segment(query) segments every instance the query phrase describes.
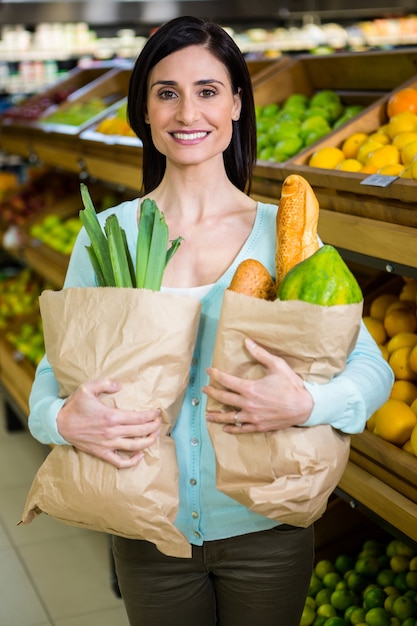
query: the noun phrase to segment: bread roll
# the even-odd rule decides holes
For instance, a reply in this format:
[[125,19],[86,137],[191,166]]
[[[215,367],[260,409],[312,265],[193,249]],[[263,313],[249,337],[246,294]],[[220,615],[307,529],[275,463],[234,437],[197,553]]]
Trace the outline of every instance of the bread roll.
[[276,300],[276,284],[269,272],[262,263],[254,259],[248,259],[241,262],[237,268],[229,287],[229,290],[250,296],[268,300]]

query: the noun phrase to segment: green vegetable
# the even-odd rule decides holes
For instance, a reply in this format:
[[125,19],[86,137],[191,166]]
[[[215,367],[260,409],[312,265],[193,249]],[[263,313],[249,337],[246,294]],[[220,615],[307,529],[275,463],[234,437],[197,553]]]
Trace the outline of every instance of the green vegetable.
[[86,247],[98,281],[99,286],[107,286],[144,288],[157,291],[161,288],[163,274],[167,264],[180,245],[182,237],[175,238],[168,250],[168,229],[164,215],[158,208],[154,200],[146,199],[142,202],[140,207],[139,230],[136,254],[136,266],[134,264],[127,245],[126,233],[120,226],[116,215],[112,214],[106,220],[103,230],[97,217],[87,186],[81,182],[81,192],[84,208],[80,213],[80,217],[92,244]]
[[289,270],[280,283],[276,297],[281,300],[300,300],[324,306],[358,303],[362,301],[363,295],[355,277],[347,266],[338,252],[333,246],[324,245],[312,255]]

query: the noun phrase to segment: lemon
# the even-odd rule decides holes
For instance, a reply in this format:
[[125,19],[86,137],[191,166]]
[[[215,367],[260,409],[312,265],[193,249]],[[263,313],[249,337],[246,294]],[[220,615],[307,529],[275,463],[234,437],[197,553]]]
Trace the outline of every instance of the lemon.
[[369,154],[373,152],[379,148],[383,147],[384,145],[377,141],[369,139],[367,139],[360,147],[356,156],[356,159],[366,166],[367,159]]
[[417,132],[406,132],[396,135],[392,141],[392,144],[398,148],[400,150],[407,144],[412,142],[417,141]]
[[371,317],[378,319],[383,321],[387,310],[390,304],[394,302],[398,301],[399,297],[397,295],[390,293],[385,293],[375,297],[372,301],[370,305],[369,313]]
[[314,152],[309,161],[309,166],[313,167],[331,169],[335,169],[339,163],[345,160],[345,156],[342,150],[338,148],[334,147],[324,147]]
[[390,339],[386,345],[387,349],[390,355],[394,350],[399,348],[406,347],[414,347],[417,343],[417,333],[405,331],[396,334]]
[[410,165],[414,159],[417,155],[417,140],[406,144],[401,150],[401,159],[403,164],[406,165]]
[[397,349],[392,352],[388,360],[390,366],[394,373],[396,379],[401,380],[412,381],[417,380],[417,372],[412,367],[411,355],[416,347],[406,346]]
[[401,176],[405,168],[405,166],[399,163],[391,163],[393,164],[389,164],[385,165],[378,170],[377,171],[378,174],[389,176]]
[[361,145],[368,139],[368,135],[362,132],[358,132],[353,134],[344,141],[341,148],[344,154],[346,159],[356,159],[356,156]]
[[417,427],[414,427],[410,435],[410,444],[414,455],[417,456]]
[[417,346],[414,346],[411,351],[410,358],[410,366],[412,370],[416,373],[417,373]]
[[378,344],[378,346],[382,354],[383,357],[387,362],[389,358],[389,353],[387,348],[386,345],[382,345]]
[[376,149],[369,152],[365,161],[365,165],[370,165],[375,167],[379,169],[385,166],[393,164],[398,164],[400,161],[400,154],[399,149],[392,145],[383,145]]
[[357,160],[353,158],[348,158],[350,159],[346,159],[341,162],[336,166],[336,170],[345,171],[355,172],[359,172],[362,168],[362,164]]
[[391,118],[388,124],[388,135],[390,136],[391,140],[395,138],[395,136],[401,133],[408,132],[417,132],[417,115],[411,112],[405,111],[399,113]]
[[409,440],[408,440],[401,446],[402,450],[410,454],[414,454],[414,452],[411,445],[411,441]]
[[410,407],[417,416],[417,400],[414,400],[411,405]]
[[[403,301],[396,304],[397,308],[390,308],[394,305],[390,305],[384,318],[384,326],[388,336],[392,337],[400,332],[415,332],[417,329],[417,318],[415,312],[406,304],[408,303]],[[400,304],[405,306],[400,308]]]
[[369,135],[369,139],[375,140],[384,145],[391,143],[390,140],[389,136],[385,133],[379,130]]
[[408,405],[404,402],[394,399],[389,399],[374,413],[375,423],[374,433],[387,441],[400,446],[404,444],[411,436],[413,429],[417,423],[417,417]]
[[369,332],[377,344],[384,344],[387,337],[383,321],[377,319],[370,316],[363,317],[363,321]]
[[411,164],[409,170],[410,168],[410,177],[414,179],[415,180],[417,180],[417,158],[415,158]]
[[404,380],[396,380],[393,385],[390,396],[392,398],[404,401],[407,404],[411,406],[412,402],[417,398],[417,385],[416,385],[410,381]]
[[412,279],[406,282],[403,286],[399,295],[399,299],[409,301],[415,303],[417,296],[417,281]]

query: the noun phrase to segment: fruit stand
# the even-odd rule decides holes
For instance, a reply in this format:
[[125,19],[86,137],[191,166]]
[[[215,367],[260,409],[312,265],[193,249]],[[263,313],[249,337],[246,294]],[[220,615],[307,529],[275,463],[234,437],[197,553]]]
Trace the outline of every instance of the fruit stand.
[[[344,104],[360,104],[363,111],[296,155],[278,163],[258,159],[251,193],[255,198],[276,203],[280,195],[282,182],[289,173],[298,172],[311,182],[320,204],[319,233],[323,241],[337,247],[353,267],[364,268],[364,296],[370,295],[376,282],[397,276],[417,279],[416,226],[415,199],[417,195],[417,180],[397,179],[388,186],[362,184],[367,174],[311,168],[307,157],[321,145],[338,145],[355,129],[373,131],[383,121],[389,94],[407,84],[416,85],[417,49],[407,49],[393,52],[347,53],[319,57],[301,56],[291,61],[270,63],[252,75],[256,106],[282,101],[295,92],[309,97],[321,90],[330,88],[338,92]],[[99,133],[100,121],[113,116],[125,99],[129,70],[117,68],[113,71],[107,67],[105,73],[72,94],[73,101],[93,95],[108,98],[104,110],[78,125],[56,124],[7,120],[1,125],[0,145],[5,151],[40,161],[46,167],[57,168],[78,178],[89,178],[134,198],[141,186],[141,148],[136,139]],[[347,503],[346,520],[350,519],[349,511],[361,510],[417,543],[417,457],[369,432],[352,437],[350,461],[336,493]],[[23,225],[15,248],[8,250],[58,289],[62,284],[69,250],[54,251],[31,230],[34,222],[41,226],[40,217]],[[0,340],[0,382],[10,394],[16,379],[27,381],[19,390],[14,389],[14,400],[27,414],[27,398],[33,371],[14,358],[14,352]],[[73,216],[79,209],[77,202],[72,202]],[[70,214],[63,208],[61,216],[66,219]],[[334,505],[329,504],[330,517]],[[7,231],[3,224],[2,235]]]

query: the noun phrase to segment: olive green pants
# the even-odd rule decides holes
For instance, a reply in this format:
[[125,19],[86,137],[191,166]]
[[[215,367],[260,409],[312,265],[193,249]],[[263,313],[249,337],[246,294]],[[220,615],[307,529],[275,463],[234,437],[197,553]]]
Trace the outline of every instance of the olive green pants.
[[314,561],[314,528],[301,529],[283,524],[268,531],[253,533],[222,540],[206,542],[201,546],[193,546],[192,558],[186,559],[165,556],[151,543],[113,537],[113,548],[118,582],[131,626],[299,626],[300,619],[309,585]]

